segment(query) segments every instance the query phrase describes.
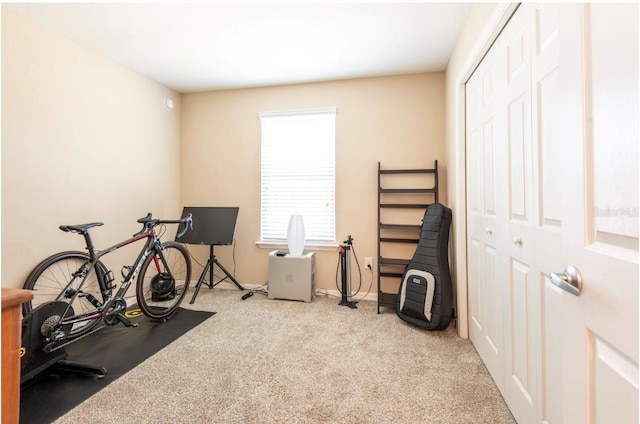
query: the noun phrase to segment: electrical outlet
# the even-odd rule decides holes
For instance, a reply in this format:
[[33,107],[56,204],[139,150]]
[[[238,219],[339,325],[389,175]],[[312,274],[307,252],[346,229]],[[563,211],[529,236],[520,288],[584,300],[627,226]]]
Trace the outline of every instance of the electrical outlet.
[[365,264],[366,268],[371,269],[372,269],[373,264],[372,257],[366,257],[365,260]]

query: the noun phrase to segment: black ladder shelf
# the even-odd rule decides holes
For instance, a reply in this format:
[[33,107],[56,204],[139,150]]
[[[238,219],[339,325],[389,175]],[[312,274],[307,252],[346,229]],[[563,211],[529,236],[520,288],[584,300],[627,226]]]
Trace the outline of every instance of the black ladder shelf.
[[[435,159],[433,168],[421,169],[383,169],[378,161],[378,268],[377,279],[378,283],[377,310],[379,315],[381,307],[396,309],[397,290],[406,267],[409,263],[419,239],[423,215],[430,203],[439,202],[438,187],[438,163]],[[391,292],[388,286],[395,287],[395,291]]]

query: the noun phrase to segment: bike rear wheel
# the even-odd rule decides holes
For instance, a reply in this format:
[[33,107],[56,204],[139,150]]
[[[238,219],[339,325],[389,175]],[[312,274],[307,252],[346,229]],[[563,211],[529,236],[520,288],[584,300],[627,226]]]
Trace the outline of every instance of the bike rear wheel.
[[[105,294],[110,295],[110,289],[105,289],[102,282],[97,274],[96,269],[100,269],[100,275],[105,275],[107,271],[104,265],[99,261],[94,268],[89,269],[90,260],[87,253],[70,251],[55,254],[47,258],[37,265],[27,278],[22,288],[33,291],[34,299],[22,305],[23,315],[27,315],[32,310],[41,304],[57,300],[72,304],[74,316],[98,310],[91,300],[95,299],[101,304],[105,302]],[[67,337],[71,339],[82,335],[93,329],[100,321],[100,316],[73,324]],[[75,296],[82,281],[83,267],[87,273],[86,281],[79,294]]]
[[176,311],[186,294],[189,285],[191,269],[191,263],[189,255],[185,247],[178,243],[171,241],[161,243],[161,251],[156,251],[145,259],[138,277],[136,288],[136,295],[138,304],[143,314],[154,319],[160,319],[169,317]]

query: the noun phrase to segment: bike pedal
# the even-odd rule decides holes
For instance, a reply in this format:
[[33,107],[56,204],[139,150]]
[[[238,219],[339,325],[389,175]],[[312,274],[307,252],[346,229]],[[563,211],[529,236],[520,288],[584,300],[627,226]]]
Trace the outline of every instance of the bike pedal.
[[115,314],[115,318],[121,322],[127,327],[137,326],[138,325],[137,323],[135,324],[133,323],[126,317],[121,313],[117,313],[119,314]]

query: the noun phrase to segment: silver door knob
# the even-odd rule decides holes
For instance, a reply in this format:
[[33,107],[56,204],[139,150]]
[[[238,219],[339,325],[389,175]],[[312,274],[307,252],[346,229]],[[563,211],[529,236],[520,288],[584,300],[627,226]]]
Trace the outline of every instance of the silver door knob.
[[519,237],[515,237],[512,244],[522,246],[523,244],[523,239]]
[[493,231],[492,228],[486,228],[486,234],[488,235],[492,235]]
[[549,276],[550,281],[555,285],[560,288],[576,296],[580,295],[582,284],[582,278],[580,273],[578,269],[572,265],[569,265],[565,268],[563,273],[555,274],[557,273],[551,273]]

